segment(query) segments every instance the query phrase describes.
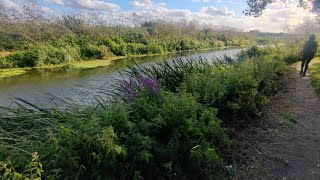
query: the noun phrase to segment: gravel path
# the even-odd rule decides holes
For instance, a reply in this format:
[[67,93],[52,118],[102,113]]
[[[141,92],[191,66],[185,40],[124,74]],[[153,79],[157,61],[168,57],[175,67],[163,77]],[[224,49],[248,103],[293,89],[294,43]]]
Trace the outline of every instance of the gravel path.
[[238,172],[236,179],[267,179],[320,180],[320,103],[314,90],[311,84],[311,79],[309,75],[305,77],[300,76],[297,70],[291,78],[288,89],[278,98],[267,107],[265,115],[258,125],[254,125],[248,132],[244,132],[239,137],[239,142],[245,141],[245,143],[239,145],[237,153],[241,156],[236,160],[239,165],[237,168]]
[[295,87],[292,93],[289,97],[293,103],[292,112],[296,118],[297,122],[294,129],[292,133],[288,135],[290,141],[284,141],[285,147],[285,155],[289,158],[288,165],[292,167],[292,168],[288,175],[289,179],[293,179],[320,180],[320,104],[318,100],[315,92],[312,86],[310,77],[300,77],[297,72],[295,79],[296,79]]

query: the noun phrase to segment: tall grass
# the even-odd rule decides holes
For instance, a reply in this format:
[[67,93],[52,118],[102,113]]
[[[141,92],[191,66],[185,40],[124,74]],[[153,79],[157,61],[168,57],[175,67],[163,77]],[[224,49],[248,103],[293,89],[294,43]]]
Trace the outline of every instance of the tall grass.
[[245,128],[261,114],[261,107],[269,102],[269,98],[276,94],[281,88],[279,81],[288,69],[284,60],[279,58],[278,49],[274,48],[264,49],[255,48],[256,56],[251,56],[252,49],[243,52],[233,60],[226,58],[218,62],[210,63],[203,59],[195,60],[177,60],[144,67],[136,67],[124,74],[127,78],[120,83],[116,92],[117,96],[113,98],[114,102],[108,105],[101,101],[96,107],[87,107],[70,109],[62,112],[56,109],[48,111],[35,106],[30,110],[22,107],[18,109],[2,109],[1,113],[0,130],[1,139],[0,144],[0,178],[9,179],[16,177],[30,178],[30,172],[40,172],[31,174],[35,177],[41,177],[46,179],[148,179],[160,177],[164,179],[222,179],[231,178],[233,174],[224,167],[233,163],[229,157],[233,156],[232,148],[235,142],[230,137],[232,130],[238,130]]

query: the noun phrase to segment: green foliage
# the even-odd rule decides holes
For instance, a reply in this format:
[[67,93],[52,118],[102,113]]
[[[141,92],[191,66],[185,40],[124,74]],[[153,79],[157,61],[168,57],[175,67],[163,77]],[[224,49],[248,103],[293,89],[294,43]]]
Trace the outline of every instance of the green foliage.
[[253,46],[248,49],[245,53],[242,53],[240,59],[252,58],[255,57],[255,58],[266,57],[270,59],[276,59],[274,60],[284,61],[289,64],[295,63],[296,62],[300,59],[299,55],[300,51],[299,45],[291,43],[286,44],[288,45],[280,45],[275,47],[268,47],[260,48],[257,46]]
[[0,51],[2,50],[11,51],[24,49],[27,45],[27,41],[26,40],[21,34],[13,33],[12,34],[8,32],[1,32],[0,30]]
[[265,105],[271,96],[278,92],[280,87],[278,81],[287,69],[286,63],[277,56],[278,49],[253,49],[259,56],[252,54],[252,50],[242,52],[236,60],[227,57],[211,64],[201,60],[177,60],[173,62],[167,62],[143,68],[132,68],[127,75],[132,79],[144,77],[156,78],[161,87],[160,91],[151,91],[147,88],[142,88],[134,98],[124,101],[116,97],[115,102],[107,106],[88,107],[79,109],[69,109],[62,112],[56,109],[49,111],[33,106],[37,111],[25,109],[5,109],[1,110],[0,132],[2,139],[0,143],[0,156],[9,166],[2,164],[1,174],[8,171],[11,177],[18,173],[22,177],[30,176],[21,172],[25,171],[25,160],[30,156],[30,152],[40,152],[43,169],[37,159],[30,168],[32,173],[45,179],[150,179],[160,177],[164,179],[222,179],[229,178],[229,174],[225,171],[224,166],[232,163],[227,157],[232,154],[231,148],[234,143],[229,137],[231,129],[240,130],[253,121],[260,113],[261,106]]
[[180,24],[176,22],[170,22],[154,21],[142,23],[141,26],[132,27],[116,26],[117,27],[100,24],[93,26],[85,21],[73,16],[56,17],[56,21],[43,21],[35,23],[21,23],[18,21],[2,22],[6,23],[4,28],[0,28],[0,50],[19,52],[27,55],[13,55],[7,60],[0,59],[1,64],[0,68],[29,67],[34,67],[43,65],[60,64],[68,63],[73,61],[97,59],[107,58],[113,56],[126,56],[131,55],[154,54],[190,50],[195,50],[203,48],[212,48],[228,46],[246,45],[250,43],[250,36],[244,36],[242,32],[236,32],[223,31],[212,29],[202,29],[196,28],[192,22],[184,22]]
[[[217,172],[221,171],[222,160],[220,155],[223,148],[231,144],[231,142],[226,135],[220,125],[220,121],[216,118],[214,109],[204,109],[191,97],[184,93],[176,95],[168,92],[161,92],[155,97],[151,97],[143,95],[131,102],[127,110],[123,111],[124,107],[119,105],[115,106],[115,110],[107,111],[104,116],[104,121],[108,124],[113,126],[117,134],[124,134],[119,139],[127,149],[127,156],[126,161],[131,165],[119,172],[121,175],[128,174],[131,180],[134,174],[130,174],[130,172],[138,172],[143,177],[148,179],[154,177],[163,177],[167,179],[201,177],[200,174],[205,173],[218,175]],[[212,153],[205,153],[212,150]],[[125,112],[131,112],[126,115]]]
[[146,45],[142,44],[132,43],[128,43],[127,46],[127,53],[130,54],[148,54],[147,50]]
[[103,45],[99,46],[96,46],[91,44],[87,44],[82,46],[81,46],[80,50],[81,58],[86,60],[87,59],[102,59],[106,57],[109,57],[113,55],[112,52],[110,52],[109,48]]
[[254,117],[260,114],[260,108],[268,102],[268,98],[278,92],[281,87],[277,86],[278,79],[286,72],[287,67],[284,59],[286,55],[278,56],[283,53],[286,49],[264,48],[253,47],[241,53],[236,61],[226,57],[217,62],[210,64],[202,60],[192,60],[185,61],[181,60],[177,60],[172,63],[165,62],[156,65],[152,65],[144,69],[134,68],[128,76],[137,77],[142,73],[148,76],[156,77],[159,81],[164,89],[173,92],[183,92],[190,93],[200,103],[211,108],[219,109],[218,117],[223,120],[223,122],[229,126],[233,126],[237,127],[244,126],[249,123],[244,121],[249,121],[248,117]]
[[42,174],[44,172],[42,168],[43,168],[41,162],[39,162],[39,155],[37,152],[33,152],[35,153],[32,153],[32,159],[26,167],[24,173],[20,174],[21,173],[16,172],[15,167],[9,162],[5,163],[0,161],[0,175],[1,179],[6,180],[11,180],[9,179],[18,180],[41,180]]
[[[0,68],[13,68],[17,67],[21,68],[26,67],[34,67],[44,65],[61,64],[80,60],[80,57],[78,49],[74,47],[70,46],[62,47],[58,48],[51,45],[43,44],[41,44],[29,50],[19,51],[20,52],[15,52],[5,57],[1,58],[0,59]],[[99,52],[105,52],[104,49],[99,49]]]
[[318,63],[315,64],[310,67],[310,68],[312,83],[312,84],[316,91],[318,95],[319,98],[320,96],[320,64]]
[[[76,111],[69,113],[58,113],[53,116],[49,114],[41,114],[35,119],[55,122],[54,126],[40,125],[48,130],[42,132],[37,143],[24,146],[24,149],[37,149],[42,156],[41,160],[44,164],[44,178],[52,177],[56,179],[60,177],[69,178],[99,179],[103,178],[118,179],[133,179],[139,177],[148,179],[154,177],[163,177],[167,179],[200,178],[223,176],[222,161],[222,154],[232,143],[220,125],[221,121],[217,118],[215,109],[207,108],[196,102],[193,97],[185,93],[176,94],[163,91],[154,96],[148,94],[142,94],[136,99],[129,103],[118,102],[104,110],[94,110]],[[24,159],[26,155],[19,153],[18,148],[17,151],[0,151],[1,156],[10,157],[15,163]],[[32,136],[22,137],[26,142],[33,141]],[[9,131],[11,126],[7,125],[3,128]],[[21,164],[17,164],[15,168],[22,169]],[[11,141],[4,141],[4,146]],[[58,171],[58,176],[54,173]],[[24,116],[22,112],[21,119]]]
[[2,65],[5,67],[33,67],[37,66],[41,58],[38,50],[29,50],[27,51],[15,52],[4,58],[1,58],[1,62],[3,60],[6,64]]

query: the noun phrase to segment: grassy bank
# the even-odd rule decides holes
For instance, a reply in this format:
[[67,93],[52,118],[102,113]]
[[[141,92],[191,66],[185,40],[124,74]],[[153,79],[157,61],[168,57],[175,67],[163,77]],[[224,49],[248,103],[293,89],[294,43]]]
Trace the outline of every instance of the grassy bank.
[[87,12],[77,14],[53,15],[47,16],[41,13],[40,7],[35,0],[31,3],[27,1],[23,4],[24,9],[21,11],[15,11],[8,7],[2,5],[0,15],[0,51],[5,52],[13,52],[0,57],[0,69],[32,67],[66,64],[81,61],[85,61],[97,59],[106,59],[121,56],[163,54],[170,52],[190,51],[208,48],[213,48],[235,46],[244,46],[251,45],[255,43],[273,43],[286,38],[287,36],[283,34],[272,34],[243,32],[233,28],[217,27],[201,25],[194,21],[180,20],[175,21],[165,20],[143,21],[137,19],[128,24],[115,22],[119,20],[112,20],[97,16]]
[[24,109],[2,109],[1,113],[0,170],[2,178],[9,179],[14,177],[29,178],[58,179],[149,179],[159,177],[166,179],[225,179],[233,176],[233,169],[225,168],[232,164],[233,148],[236,142],[232,140],[233,132],[245,128],[261,114],[260,110],[280,89],[278,82],[289,68],[285,63],[293,58],[284,47],[259,49],[255,47],[241,53],[237,59],[225,58],[212,64],[200,59],[191,59],[187,61],[176,60],[172,63],[163,63],[146,68],[135,68],[126,74],[128,78],[118,83],[118,91],[113,92],[113,103],[109,104],[99,100],[96,107],[86,107],[62,111],[55,109],[48,111],[35,106],[36,111]]
[[44,19],[34,22],[28,22],[26,23],[22,20],[10,19],[11,16],[0,17],[0,23],[4,24],[0,29],[0,51],[12,52],[4,56],[0,56],[0,68],[5,69],[12,68],[39,67],[49,65],[57,65],[82,61],[87,61],[97,59],[106,59],[123,56],[162,54],[172,52],[189,51],[209,48],[213,48],[233,46],[242,46],[247,45],[253,42],[252,38],[241,32],[236,32],[222,31],[209,28],[205,29],[194,28],[190,22],[178,25],[177,22],[167,22],[159,21],[145,22],[135,27],[129,27],[121,25],[117,26],[109,26],[105,24],[97,24],[93,26],[82,20],[72,16],[67,16],[55,17],[55,19]]
[[49,69],[60,68],[66,66],[67,66],[73,69],[84,69],[93,68],[110,65],[112,61],[122,59],[127,57],[124,56],[122,57],[115,57],[102,60],[98,60],[82,61],[69,63],[56,65],[45,65],[37,67],[29,68],[28,67],[22,68],[1,69],[0,70],[0,78],[1,78],[20,75],[26,73],[31,70],[36,69]]
[[318,95],[319,98],[320,96],[320,58],[319,56],[310,62],[314,63],[310,66],[309,70],[311,74],[312,84],[316,91]]
[[[99,67],[111,65],[112,61],[119,60],[127,58],[131,58],[148,57],[152,58],[154,56],[158,56],[172,54],[176,53],[174,52],[167,52],[169,53],[161,54],[150,54],[140,55],[120,56],[116,56],[110,57],[106,59],[89,60],[85,61],[80,61],[67,63],[52,65],[45,65],[29,68],[31,67],[20,68],[0,69],[0,78],[1,78],[20,75],[26,73],[31,70],[38,69],[51,69],[65,67],[69,67],[73,69],[86,69]],[[203,51],[221,49],[223,48],[206,48],[197,50],[198,51]],[[194,50],[185,50],[180,52],[191,52]],[[6,56],[10,54],[12,54],[12,52],[5,52]],[[228,47],[224,47],[227,48],[235,48],[235,46],[230,46]]]

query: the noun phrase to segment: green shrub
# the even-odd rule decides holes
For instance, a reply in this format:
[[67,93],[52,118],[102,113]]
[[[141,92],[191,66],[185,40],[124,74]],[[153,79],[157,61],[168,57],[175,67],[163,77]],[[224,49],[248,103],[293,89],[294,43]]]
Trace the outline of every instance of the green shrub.
[[1,162],[0,160],[0,178],[3,179],[25,180],[31,179],[34,180],[41,180],[41,176],[44,171],[42,169],[42,164],[43,163],[39,162],[39,155],[37,152],[33,152],[32,155],[32,159],[26,167],[24,172],[22,174],[18,172],[15,170],[15,166],[13,165],[9,162]]
[[240,54],[238,60],[227,59],[210,64],[200,60],[193,60],[185,61],[179,60],[172,63],[164,63],[142,69],[132,69],[130,76],[137,77],[141,74],[150,75],[157,78],[164,89],[173,92],[183,92],[190,93],[198,102],[210,107],[219,109],[218,117],[222,119],[228,126],[240,127],[249,123],[250,119],[260,114],[260,108],[268,102],[268,98],[278,92],[280,88],[277,84],[279,78],[288,70],[284,59],[280,60],[275,49],[266,49],[252,48]]
[[21,68],[26,67],[33,67],[37,66],[40,60],[40,54],[38,50],[34,50],[35,49],[31,50],[23,51],[19,52],[15,52],[11,54],[4,58],[7,63],[12,65],[12,67],[17,67]]
[[[24,136],[13,128],[13,122],[9,119],[2,119],[1,123],[7,123],[1,128],[15,134],[15,141],[20,142],[19,134],[25,143],[15,144],[14,146],[19,148],[11,150],[0,148],[0,157],[6,159],[10,158],[18,172],[24,168],[24,160],[28,155],[19,152],[20,148],[30,152],[37,151],[40,155],[43,166],[43,178],[63,179],[67,178],[96,179],[106,178],[115,179],[135,179],[140,178],[149,179],[153,177],[162,177],[168,179],[173,179],[223,177],[224,173],[222,165],[223,160],[222,156],[232,143],[220,125],[221,121],[216,116],[216,110],[204,107],[188,94],[184,93],[177,94],[162,91],[152,96],[147,93],[141,93],[139,97],[130,102],[124,103],[120,102],[113,105],[104,110],[100,109],[57,113],[53,116],[49,114],[42,114],[30,116],[26,116],[19,110],[20,115],[16,117],[22,127],[26,130],[30,130],[30,134]],[[9,138],[0,143],[0,147],[7,147],[7,143],[13,143]],[[33,122],[27,123],[33,118]]]
[[78,46],[74,46],[66,45],[68,46],[64,46],[63,50],[65,51],[66,55],[66,61],[68,62],[77,61],[81,61],[80,48]]
[[[114,102],[106,106],[88,107],[81,109],[69,109],[63,112],[56,109],[48,111],[35,107],[40,112],[32,112],[22,109],[4,109],[4,113],[0,112],[0,132],[4,137],[0,144],[0,158],[13,165],[16,172],[23,172],[31,152],[39,152],[43,166],[41,176],[45,179],[148,179],[160,177],[164,179],[223,179],[230,178],[223,166],[232,163],[226,157],[232,154],[231,149],[233,143],[226,132],[236,129],[244,128],[259,115],[261,106],[266,104],[269,98],[279,91],[279,79],[287,69],[286,63],[278,57],[279,50],[269,48],[258,53],[259,57],[253,55],[251,50],[239,56],[239,61],[217,61],[211,64],[201,60],[196,60],[167,62],[142,68],[133,68],[127,74],[132,81],[145,76],[145,84],[152,88],[155,82],[159,83],[155,91],[151,91],[147,86],[140,86],[140,91],[132,98],[125,100],[116,97]],[[3,173],[4,168],[0,169]]]
[[5,69],[10,68],[14,68],[15,66],[13,62],[11,60],[10,62],[8,58],[0,57],[0,68]]
[[59,48],[54,47],[50,45],[43,45],[36,48],[40,50],[38,51],[41,52],[42,56],[41,61],[41,65],[51,65],[62,64],[67,62],[67,51],[66,53],[65,49]]
[[155,43],[149,43],[146,48],[146,50],[148,53],[149,54],[159,54],[164,52],[163,48],[161,47],[162,46]]
[[132,43],[128,43],[127,46],[127,51],[128,51],[127,53],[132,55],[137,54],[147,54],[148,52],[146,46],[147,45],[142,44]]
[[82,45],[80,49],[81,58],[84,59],[102,59],[104,56],[104,51],[100,48],[97,46],[90,44],[85,44],[87,45]]
[[25,49],[27,46],[28,42],[21,34],[17,33],[8,32],[6,33],[0,31],[0,49],[8,51],[21,50]]
[[106,46],[110,47],[110,49],[112,52],[114,54],[118,56],[123,56],[127,55],[128,51],[127,52],[127,47],[123,40],[119,39],[121,38],[116,38],[116,40],[114,40],[108,39],[104,42]]

